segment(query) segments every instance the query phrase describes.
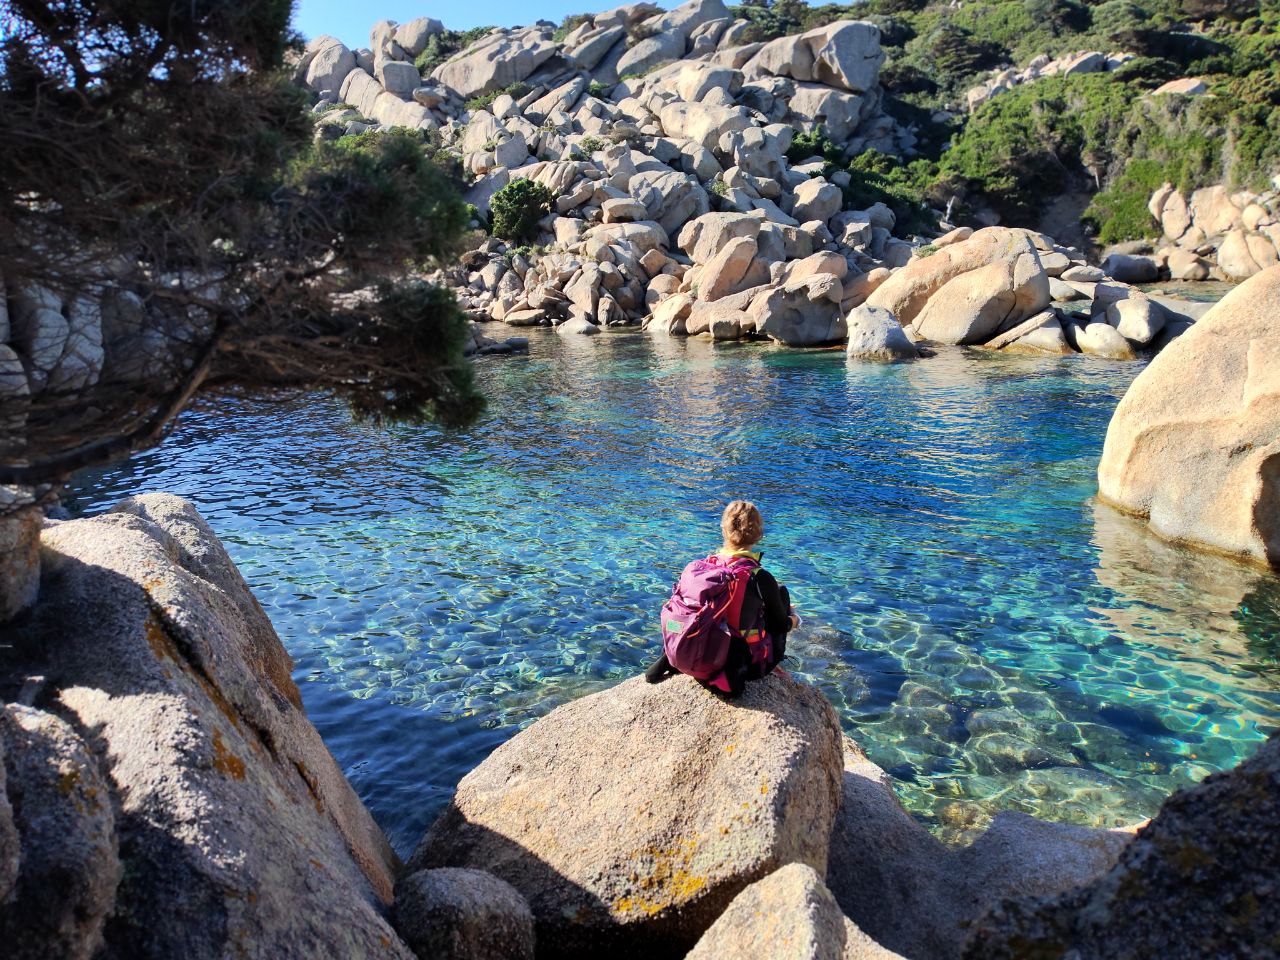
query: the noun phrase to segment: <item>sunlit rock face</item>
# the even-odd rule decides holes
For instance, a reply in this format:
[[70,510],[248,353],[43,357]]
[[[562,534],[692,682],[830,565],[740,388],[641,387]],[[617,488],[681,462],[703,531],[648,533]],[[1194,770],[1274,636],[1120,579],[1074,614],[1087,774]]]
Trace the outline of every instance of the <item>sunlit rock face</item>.
[[1161,536],[1280,567],[1280,363],[1280,333],[1274,320],[1280,313],[1280,266],[1267,270],[1238,287],[1160,355],[1134,381],[1111,420],[1098,473],[1101,498],[1143,518]]

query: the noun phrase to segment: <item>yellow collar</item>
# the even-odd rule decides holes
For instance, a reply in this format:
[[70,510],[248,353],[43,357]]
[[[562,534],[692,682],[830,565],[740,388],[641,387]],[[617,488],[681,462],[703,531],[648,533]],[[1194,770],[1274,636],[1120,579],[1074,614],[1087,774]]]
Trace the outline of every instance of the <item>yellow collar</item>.
[[743,557],[748,557],[758,562],[762,559],[762,552],[753,550],[746,548],[735,550],[728,550],[723,548],[717,551],[717,555],[723,559],[728,560]]

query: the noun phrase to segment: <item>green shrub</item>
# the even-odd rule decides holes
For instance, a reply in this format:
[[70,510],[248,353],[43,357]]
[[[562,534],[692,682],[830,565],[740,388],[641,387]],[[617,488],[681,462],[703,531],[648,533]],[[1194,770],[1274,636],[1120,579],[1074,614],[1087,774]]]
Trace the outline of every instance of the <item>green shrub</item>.
[[999,44],[976,36],[970,31],[947,21],[924,38],[928,56],[933,65],[938,82],[942,86],[958,89],[979,75],[1010,61],[1010,51]]
[[1153,160],[1132,160],[1126,166],[1124,172],[1112,186],[1096,195],[1082,216],[1082,221],[1091,227],[1099,243],[1108,244],[1157,236],[1159,232],[1158,225],[1147,206],[1151,193],[1167,180],[1167,169],[1165,165]]
[[919,233],[937,224],[925,200],[924,186],[930,182],[933,172],[932,165],[922,159],[905,165],[898,159],[875,150],[868,150],[854,158],[847,167],[850,177],[850,184],[843,188],[845,209],[865,209],[880,201],[893,211],[896,219],[895,232],[900,234]]
[[850,19],[850,7],[839,4],[828,4],[820,6],[811,6],[801,0],[757,0],[740,6],[729,6],[729,11],[735,18],[748,20],[750,25],[742,37],[742,42],[764,42],[784,36],[795,35],[843,19]]
[[495,237],[520,243],[529,242],[537,236],[537,222],[551,211],[555,196],[547,187],[528,179],[516,179],[495,193],[490,202],[492,232]]
[[527,83],[517,82],[506,87],[473,97],[465,102],[466,110],[475,111],[488,108],[500,96],[506,94],[518,100],[528,94],[532,88]]
[[816,156],[820,157],[828,164],[835,165],[843,162],[843,151],[828,136],[821,127],[812,131],[804,131],[795,135],[785,154],[790,163],[799,163]]
[[580,145],[581,149],[588,155],[600,150],[605,149],[608,145],[607,141],[597,136],[589,135],[582,138]]
[[592,80],[588,85],[587,90],[588,95],[594,97],[601,99],[606,98],[611,90],[613,85],[596,80]]

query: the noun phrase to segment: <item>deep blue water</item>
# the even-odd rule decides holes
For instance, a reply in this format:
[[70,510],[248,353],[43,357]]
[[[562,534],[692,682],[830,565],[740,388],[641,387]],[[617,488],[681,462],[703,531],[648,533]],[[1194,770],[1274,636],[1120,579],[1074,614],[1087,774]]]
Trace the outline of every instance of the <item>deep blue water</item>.
[[490,414],[467,432],[353,426],[340,405],[325,399],[208,402],[184,418],[169,441],[123,465],[81,476],[71,507],[92,513],[131,493],[165,489],[192,498],[226,543],[290,649],[309,714],[396,846],[406,852],[464,774],[506,737],[561,702],[635,674],[657,653],[656,614],[683,562],[716,546],[720,505],[734,496],[754,499],[766,516],[766,563],[789,588],[807,623],[791,644],[795,671],[822,685],[851,733],[896,779],[907,806],[946,836],[960,836],[1003,807],[1097,826],[1123,824],[1153,814],[1166,793],[1240,761],[1280,722],[1280,582],[1246,566],[1169,547],[1090,499],[1107,419],[1138,367],[1080,358],[1015,358],[954,349],[907,366],[847,365],[842,353],[654,339],[636,331],[575,339],[534,331],[531,356],[480,361]]

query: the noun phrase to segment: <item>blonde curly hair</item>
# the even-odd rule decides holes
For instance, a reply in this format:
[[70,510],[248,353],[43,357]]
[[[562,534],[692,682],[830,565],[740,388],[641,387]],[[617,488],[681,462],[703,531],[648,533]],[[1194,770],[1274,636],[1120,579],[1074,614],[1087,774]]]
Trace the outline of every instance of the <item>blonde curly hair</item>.
[[761,514],[753,503],[741,500],[734,500],[726,506],[722,515],[721,528],[725,546],[735,549],[747,549],[761,540],[763,536],[763,522]]

